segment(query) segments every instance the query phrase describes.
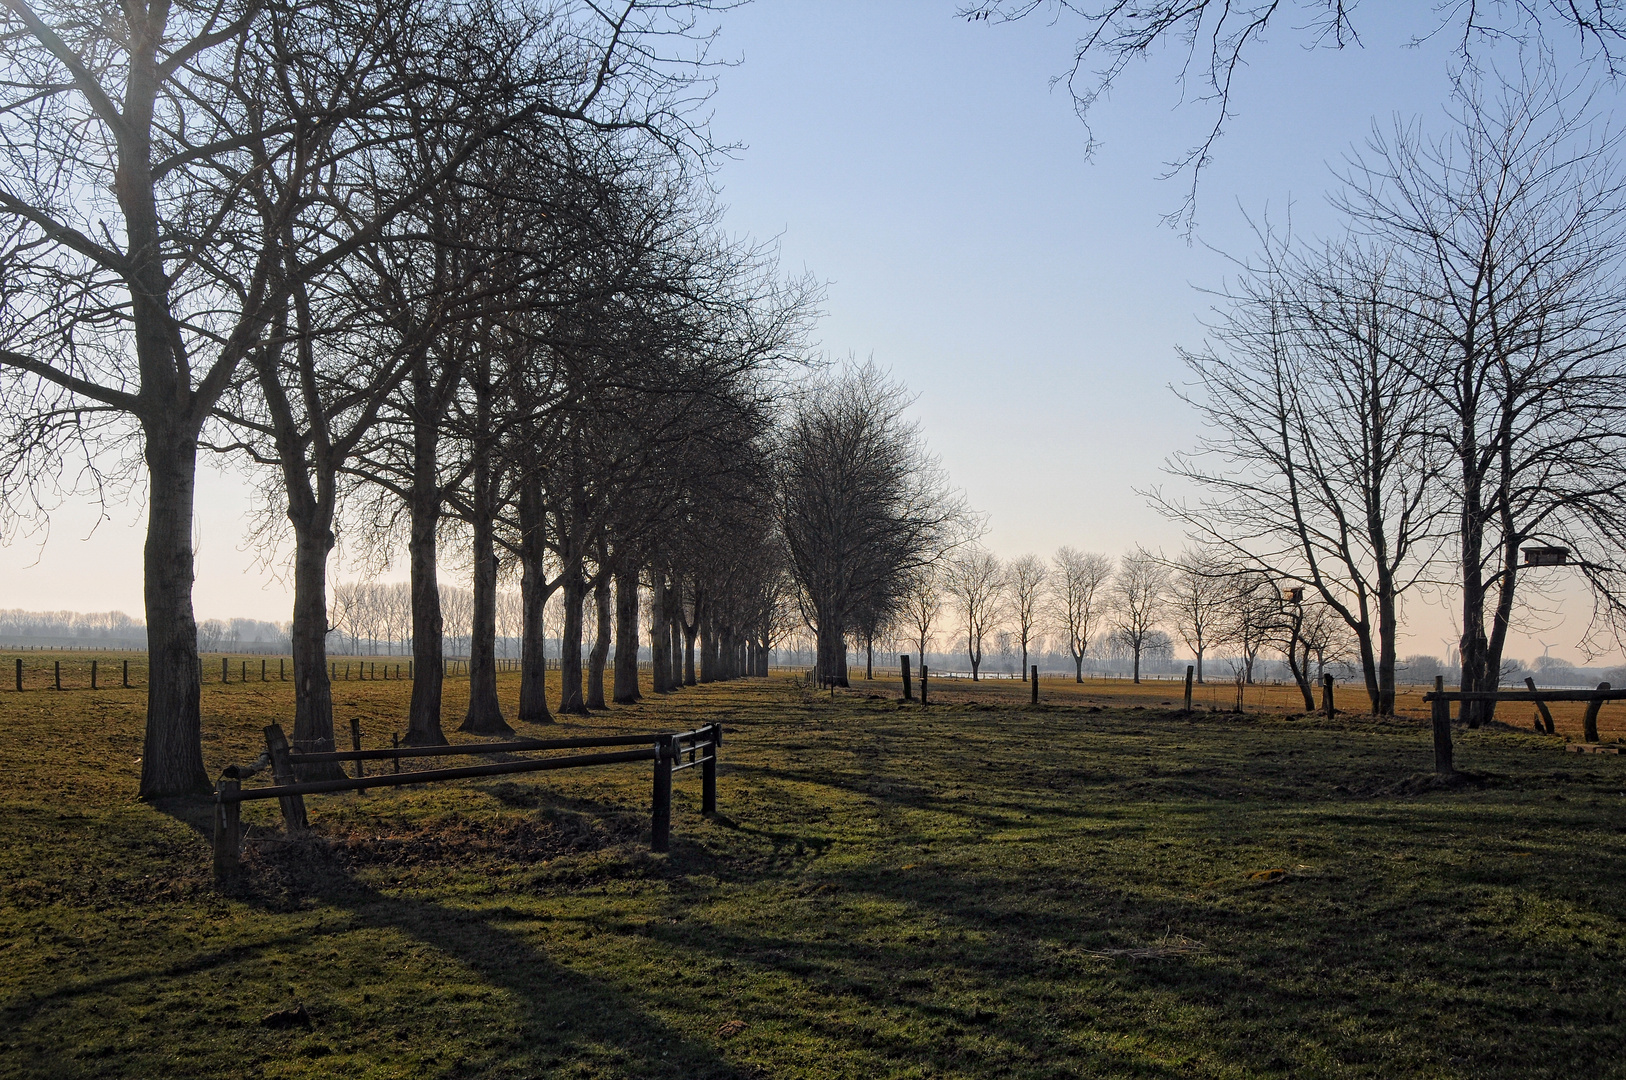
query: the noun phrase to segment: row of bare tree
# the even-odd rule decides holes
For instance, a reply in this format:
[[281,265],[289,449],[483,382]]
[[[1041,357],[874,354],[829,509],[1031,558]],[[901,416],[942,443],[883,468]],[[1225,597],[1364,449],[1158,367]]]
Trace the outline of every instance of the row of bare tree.
[[1005,562],[980,547],[970,544],[917,574],[881,634],[857,642],[872,655],[876,639],[905,638],[924,658],[946,614],[952,617],[953,637],[965,648],[973,679],[978,678],[987,642],[997,634],[1008,634],[1026,679],[1030,653],[1040,653],[1045,638],[1073,660],[1076,681],[1082,681],[1086,657],[1106,653],[1127,658],[1138,683],[1143,656],[1169,651],[1173,630],[1194,656],[1197,681],[1206,681],[1205,660],[1219,652],[1234,662],[1236,679],[1252,684],[1257,659],[1266,652],[1280,655],[1312,708],[1312,661],[1316,675],[1349,656],[1341,623],[1331,608],[1306,597],[1303,589],[1242,564],[1220,562],[1204,552],[1191,551],[1171,560],[1138,548],[1117,559],[1064,546],[1048,561],[1029,554]]
[[[520,568],[524,670],[519,719],[548,721],[541,615],[551,594],[563,597],[561,711],[603,704],[609,643],[615,641],[614,697],[635,698],[640,583],[650,589],[658,690],[692,679],[697,635],[706,678],[745,670],[762,646],[765,597],[782,579],[770,504],[777,371],[795,360],[813,291],[781,281],[767,252],[724,236],[705,179],[713,151],[695,110],[708,94],[709,0],[528,5],[488,1],[322,0],[286,6],[246,1],[100,7],[8,1],[0,10],[6,48],[0,92],[0,401],[7,430],[0,465],[8,532],[75,491],[111,499],[138,482],[146,495],[145,610],[151,667],[141,795],[156,797],[208,790],[200,742],[198,630],[192,605],[194,476],[200,448],[231,455],[266,480],[264,539],[291,563],[296,744],[332,747],[328,566],[342,532],[350,550],[380,562],[407,551],[413,682],[407,741],[440,743],[444,610],[438,576],[443,538],[453,535],[472,563],[469,731],[508,731],[496,699],[493,654],[500,559]],[[598,618],[597,648],[581,662],[583,611]]]

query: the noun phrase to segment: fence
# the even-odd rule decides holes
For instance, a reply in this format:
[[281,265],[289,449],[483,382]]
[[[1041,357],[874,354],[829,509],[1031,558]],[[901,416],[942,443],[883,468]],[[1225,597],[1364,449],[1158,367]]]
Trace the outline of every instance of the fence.
[[[253,765],[226,767],[216,785],[214,824],[214,879],[217,887],[226,888],[241,880],[241,803],[253,800],[278,798],[288,834],[299,835],[309,831],[304,795],[618,764],[639,761],[653,762],[651,849],[660,853],[669,849],[672,773],[699,765],[702,769],[702,814],[715,814],[717,765],[723,733],[718,722],[684,733],[658,733],[423,747],[360,748],[359,722],[351,720],[352,750],[344,751],[302,752],[292,750],[279,724],[265,727],[266,750]],[[637,749],[519,760],[458,767],[401,771],[402,760],[423,757],[532,753],[559,750],[599,749],[635,745]],[[303,766],[352,762],[356,775],[332,780],[298,781],[296,769]],[[270,768],[273,784],[267,787],[243,788],[241,781]],[[394,765],[390,773],[366,776],[365,762],[388,760]]]
[[1453,768],[1450,735],[1450,706],[1451,702],[1534,703],[1538,711],[1547,734],[1555,734],[1555,723],[1546,703],[1557,701],[1583,701],[1588,703],[1583,719],[1583,744],[1574,747],[1578,750],[1600,742],[1597,721],[1602,706],[1606,701],[1626,700],[1626,689],[1614,690],[1609,682],[1602,682],[1593,690],[1537,690],[1532,678],[1525,678],[1526,690],[1468,691],[1445,691],[1443,676],[1436,676],[1434,691],[1424,695],[1423,701],[1430,703],[1435,747],[1436,771],[1451,772]]

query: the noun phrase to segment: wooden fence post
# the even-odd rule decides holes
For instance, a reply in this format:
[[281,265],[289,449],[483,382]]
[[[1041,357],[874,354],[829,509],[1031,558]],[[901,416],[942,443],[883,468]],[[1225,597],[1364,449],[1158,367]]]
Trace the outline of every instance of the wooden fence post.
[[[350,717],[350,724],[352,749],[359,754],[362,748],[361,741],[360,721],[358,717]],[[355,761],[355,777],[359,779],[365,775],[365,762],[358,757]],[[365,790],[360,793],[365,795]]]
[[652,823],[651,851],[666,852],[669,846],[673,746],[672,735],[662,734],[655,739],[656,756],[653,767]]
[[122,685],[125,689],[129,687],[129,662],[127,658],[123,663]]
[[920,673],[920,701],[924,708],[928,703],[928,666],[923,660],[921,664]]
[[23,692],[23,661],[20,657],[15,660],[15,685],[16,691]]
[[93,658],[91,666],[90,688],[95,691],[98,687],[98,661]]
[[223,656],[221,660],[221,683],[226,684],[229,680],[228,658]]
[[54,660],[54,688],[58,691],[62,690],[60,675],[60,660]]
[[279,681],[285,681],[284,664],[284,659],[279,657]]
[[[1583,736],[1586,743],[1596,743],[1600,741],[1597,725],[1597,718],[1603,702],[1602,698],[1594,698],[1589,701],[1583,720]],[[1611,687],[1610,682],[1602,682],[1597,687],[1597,691],[1608,691]]]
[[237,779],[220,779],[216,786],[214,829],[213,872],[215,888],[226,889],[234,885],[240,877],[240,839],[241,835],[240,814],[240,802],[231,797],[237,795],[241,785]]
[[720,723],[713,722],[710,726],[708,754],[702,766],[702,812],[704,816],[713,816],[716,812],[716,789],[717,759],[722,739],[722,728]]
[[903,691],[903,697],[905,701],[913,700],[913,691],[911,675],[911,663],[909,654],[900,654],[901,675]]
[[[278,786],[289,785],[297,782],[289,758],[289,743],[279,725],[273,724],[264,728],[268,754],[271,760],[274,781]],[[308,823],[302,795],[292,795],[279,798],[285,822],[285,830],[290,835],[302,834],[308,830]]]
[[261,668],[261,681],[263,682],[267,681],[267,667],[268,661],[262,657]]
[[1444,699],[1444,676],[1436,676],[1435,685],[1435,697],[1432,704],[1432,721],[1435,755],[1435,772],[1449,774],[1454,772],[1452,743],[1451,739],[1449,702]]
[[1183,712],[1188,715],[1192,712],[1193,679],[1195,669],[1194,665],[1187,665],[1185,674],[1184,697],[1184,705]]
[[1039,704],[1038,665],[1031,665],[1031,698],[1030,703],[1035,705]]
[[240,682],[246,684],[247,680],[246,672],[247,670],[247,664],[246,659],[241,662]]
[[[1545,726],[1545,734],[1555,734],[1555,726],[1550,710],[1545,701],[1537,700],[1535,703],[1542,722]],[[1524,680],[1526,686],[1532,694],[1537,693],[1537,688],[1532,677],[1527,676]]]
[[1323,673],[1323,699],[1322,703],[1324,714],[1327,719],[1331,719],[1335,716],[1334,695],[1334,677],[1329,673]]

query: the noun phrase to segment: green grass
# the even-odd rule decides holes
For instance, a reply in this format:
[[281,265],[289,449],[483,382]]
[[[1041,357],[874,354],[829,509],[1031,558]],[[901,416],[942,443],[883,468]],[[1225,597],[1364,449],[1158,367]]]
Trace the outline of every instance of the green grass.
[[[643,765],[309,799],[321,843],[284,844],[272,805],[248,804],[250,891],[224,899],[208,887],[207,807],[134,802],[140,692],[0,694],[0,821],[7,839],[0,867],[0,1075],[40,1077],[1426,1077],[1625,1076],[1626,759],[1563,753],[1555,742],[1501,728],[1459,733],[1458,760],[1473,782],[1450,789],[1428,784],[1429,740],[1421,722],[1174,715],[1160,708],[1016,705],[1022,686],[965,690],[931,713],[854,693],[831,701],[778,680],[702,688],[563,728],[563,732],[675,729],[717,717],[726,724],[718,819],[698,817],[698,769],[678,774],[671,854],[647,852],[648,769]],[[205,686],[209,768],[253,757],[257,726],[289,710],[285,686]],[[339,684],[340,726],[360,714],[372,745],[398,726],[404,683]],[[315,1029],[263,1027],[262,1017],[301,1002]]]

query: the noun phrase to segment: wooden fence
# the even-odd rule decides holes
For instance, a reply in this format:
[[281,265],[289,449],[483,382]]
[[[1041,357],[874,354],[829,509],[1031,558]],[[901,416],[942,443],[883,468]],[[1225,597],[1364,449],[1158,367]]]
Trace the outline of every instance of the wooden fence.
[[1436,676],[1434,691],[1424,695],[1423,700],[1430,703],[1435,747],[1436,771],[1452,772],[1450,732],[1450,706],[1452,702],[1535,703],[1547,734],[1555,734],[1555,724],[1546,703],[1557,701],[1583,701],[1588,703],[1583,719],[1583,744],[1573,745],[1577,751],[1600,742],[1597,720],[1602,706],[1607,701],[1626,700],[1626,689],[1614,690],[1609,682],[1602,682],[1593,690],[1537,690],[1532,678],[1525,678],[1526,690],[1468,691],[1445,691],[1443,676]]
[[[214,824],[214,879],[217,887],[229,887],[241,879],[241,803],[252,800],[278,798],[288,835],[301,835],[309,830],[304,795],[398,786],[494,776],[649,761],[653,763],[651,849],[660,853],[669,849],[672,773],[696,766],[702,768],[702,813],[708,817],[716,812],[716,775],[723,728],[717,722],[683,733],[658,733],[418,747],[361,748],[357,721],[352,721],[352,749],[347,751],[302,752],[293,750],[279,724],[265,727],[266,751],[250,766],[227,766],[216,786]],[[634,749],[515,760],[457,767],[402,771],[401,762],[406,759],[468,755],[525,754],[559,750],[599,749],[621,746],[638,747]],[[333,780],[298,781],[298,766],[351,762],[355,775]],[[243,780],[269,768],[273,783],[266,787],[242,787]],[[367,776],[365,762],[391,761],[391,772]]]

